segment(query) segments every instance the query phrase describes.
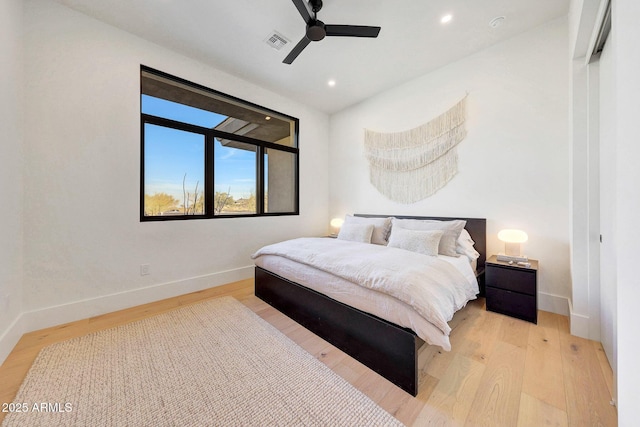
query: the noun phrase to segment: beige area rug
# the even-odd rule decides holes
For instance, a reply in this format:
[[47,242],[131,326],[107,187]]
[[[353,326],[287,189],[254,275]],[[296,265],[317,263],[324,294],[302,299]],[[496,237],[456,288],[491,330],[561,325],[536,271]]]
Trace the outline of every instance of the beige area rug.
[[9,413],[2,426],[269,426],[273,425],[292,426],[388,426],[402,424],[331,370],[235,299],[226,297],[199,303],[139,321],[48,346],[40,352],[13,402],[27,411]]

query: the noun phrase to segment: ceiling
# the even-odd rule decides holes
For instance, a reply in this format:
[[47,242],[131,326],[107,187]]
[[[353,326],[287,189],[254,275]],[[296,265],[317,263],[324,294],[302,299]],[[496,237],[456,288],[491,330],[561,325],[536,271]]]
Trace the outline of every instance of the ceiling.
[[[305,24],[291,0],[57,0],[60,3],[148,40],[330,114],[501,41],[567,14],[570,0],[326,0],[317,17],[327,24],[370,25],[383,27],[377,39],[330,37],[310,44],[290,66],[281,62],[304,34]],[[275,29],[291,41],[281,50],[277,50],[264,43]],[[504,23],[494,29],[488,23],[497,16],[505,16]],[[444,14],[453,14],[452,20],[445,25],[439,21]],[[335,86],[329,87],[328,80],[335,80]]]

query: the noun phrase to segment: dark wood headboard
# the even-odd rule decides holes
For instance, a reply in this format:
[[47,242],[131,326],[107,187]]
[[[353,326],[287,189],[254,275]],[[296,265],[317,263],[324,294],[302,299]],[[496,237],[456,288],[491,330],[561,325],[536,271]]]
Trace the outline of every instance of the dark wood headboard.
[[477,261],[477,274],[480,284],[481,295],[484,295],[484,275],[486,256],[486,218],[480,218],[446,217],[414,216],[388,215],[370,214],[355,214],[355,216],[372,218],[387,217],[394,217],[400,219],[437,220],[445,221],[456,220],[463,220],[467,222],[465,228],[468,232],[475,243],[475,248],[480,254],[480,255]]

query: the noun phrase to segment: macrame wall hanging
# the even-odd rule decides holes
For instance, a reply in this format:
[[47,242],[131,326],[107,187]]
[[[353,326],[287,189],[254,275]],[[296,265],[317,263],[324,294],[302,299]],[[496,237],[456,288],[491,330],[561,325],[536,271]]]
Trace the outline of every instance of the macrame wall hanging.
[[466,137],[465,121],[466,96],[447,111],[427,123],[413,129],[394,133],[382,133],[365,129],[365,155],[369,162],[371,183],[384,195],[394,201],[407,204],[416,202],[429,197],[449,182],[457,172],[457,156],[456,145]]

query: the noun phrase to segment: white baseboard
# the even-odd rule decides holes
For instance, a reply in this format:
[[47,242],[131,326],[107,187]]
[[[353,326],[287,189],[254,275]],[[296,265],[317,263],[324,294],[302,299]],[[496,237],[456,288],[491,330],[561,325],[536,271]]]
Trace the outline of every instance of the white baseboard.
[[569,316],[569,299],[565,297],[543,292],[538,292],[538,309],[543,311],[547,311],[565,316]]
[[[115,311],[189,293],[253,277],[254,271],[254,265],[235,269],[151,286],[118,293],[69,303],[21,313],[4,334],[0,338],[0,363],[3,362],[23,334],[37,330],[83,319]],[[578,336],[585,337],[588,330],[588,317],[572,313],[570,300],[565,297],[539,292],[538,297],[538,309],[568,316],[571,321],[571,333]]]
[[37,330],[92,317],[152,302],[251,278],[254,274],[254,265],[161,284],[83,300],[21,313],[7,330],[0,338],[0,364],[5,360],[23,334]]
[[569,300],[569,308],[570,312],[569,316],[570,324],[570,332],[571,334],[582,338],[591,339],[589,336],[589,324],[590,320],[589,316],[587,316],[574,312],[573,307],[571,300]]
[[25,332],[23,322],[23,315],[19,314],[14,320],[0,338],[0,364],[2,364],[18,342],[22,336]]

